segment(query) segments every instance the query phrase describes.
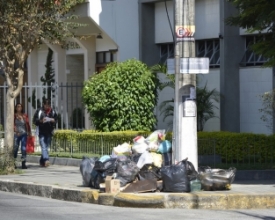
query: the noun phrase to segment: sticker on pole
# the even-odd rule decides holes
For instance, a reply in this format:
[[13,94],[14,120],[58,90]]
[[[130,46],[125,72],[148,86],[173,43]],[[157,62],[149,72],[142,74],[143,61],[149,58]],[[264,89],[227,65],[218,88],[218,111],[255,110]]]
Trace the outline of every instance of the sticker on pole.
[[[203,58],[180,58],[179,66],[180,64],[179,70],[181,74],[208,74],[209,72],[209,58],[205,57],[201,57]],[[167,73],[170,74],[175,74],[175,60],[174,58],[170,58],[168,59],[167,60]]]
[[195,39],[194,40],[195,26],[193,25],[188,25],[190,26],[184,25],[186,26],[176,26],[176,30],[175,28],[176,34],[176,40],[179,41],[194,41]]
[[186,99],[184,100],[183,101],[183,117],[196,117],[196,111],[197,113],[196,105],[196,101],[192,99]]

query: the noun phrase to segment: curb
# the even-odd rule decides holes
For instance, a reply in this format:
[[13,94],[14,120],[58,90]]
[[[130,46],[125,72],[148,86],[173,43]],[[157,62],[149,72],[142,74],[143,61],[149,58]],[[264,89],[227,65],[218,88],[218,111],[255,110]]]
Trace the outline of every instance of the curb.
[[[50,157],[49,160],[52,165],[69,166],[73,166],[80,167],[80,166],[82,159],[67,158],[55,157]],[[40,156],[36,156],[28,155],[26,160],[30,163],[35,163],[39,164]]]
[[260,193],[254,194],[232,193],[228,191],[225,193],[221,191],[186,193],[146,193],[142,194],[126,193],[119,193],[115,195],[113,194],[101,193],[97,190],[94,190],[84,186],[83,189],[75,188],[62,188],[57,186],[37,184],[30,182],[21,182],[9,180],[0,180],[0,190],[2,191],[16,193],[55,199],[60,200],[96,204],[110,206],[144,208],[170,208],[193,209],[215,209],[219,210],[234,209],[258,209],[275,208],[275,193]]
[[[243,181],[262,180],[275,180],[275,170],[237,170],[235,178],[235,181]],[[51,158],[50,159],[50,163],[53,165],[69,166],[73,166],[80,167],[80,166],[82,159],[67,158],[53,157]],[[40,156],[36,156],[28,155],[27,158],[27,162],[39,164]]]

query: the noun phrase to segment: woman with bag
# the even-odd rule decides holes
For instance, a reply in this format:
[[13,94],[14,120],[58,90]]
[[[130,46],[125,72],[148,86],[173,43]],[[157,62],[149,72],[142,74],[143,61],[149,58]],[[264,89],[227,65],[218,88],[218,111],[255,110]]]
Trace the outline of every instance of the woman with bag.
[[21,142],[21,151],[22,155],[21,157],[22,165],[22,169],[27,169],[26,162],[26,153],[27,137],[31,135],[31,131],[29,121],[28,115],[24,113],[22,104],[18,103],[17,103],[15,107],[14,122],[14,156],[15,160],[17,158],[19,145]]

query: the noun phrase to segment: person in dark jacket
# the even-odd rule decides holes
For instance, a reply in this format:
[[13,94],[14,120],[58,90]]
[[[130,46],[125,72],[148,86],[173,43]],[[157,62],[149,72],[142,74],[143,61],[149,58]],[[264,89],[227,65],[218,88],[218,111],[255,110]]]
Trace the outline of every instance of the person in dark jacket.
[[51,103],[50,99],[44,99],[43,102],[43,107],[36,110],[36,111],[33,118],[33,124],[35,124],[37,128],[37,134],[39,138],[39,142],[41,147],[41,151],[40,166],[44,167],[48,167],[50,165],[49,161],[49,157],[48,150],[51,144],[51,142],[53,134],[57,121],[58,117],[56,113],[51,107]]

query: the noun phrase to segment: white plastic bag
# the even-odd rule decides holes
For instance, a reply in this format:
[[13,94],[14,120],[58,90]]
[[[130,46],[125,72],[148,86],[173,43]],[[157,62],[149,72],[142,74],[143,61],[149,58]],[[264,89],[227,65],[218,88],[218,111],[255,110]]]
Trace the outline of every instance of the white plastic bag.
[[118,146],[113,148],[112,156],[113,155],[130,155],[132,153],[131,150],[131,145],[125,142],[126,143],[121,144],[123,145],[118,145]]
[[154,152],[152,152],[150,153],[153,159],[153,165],[160,168],[162,165],[162,160],[163,162],[162,157],[162,155]]
[[141,154],[137,163],[137,167],[140,169],[146,164],[152,164],[153,162],[153,158],[151,154],[149,153],[151,152],[146,151],[145,152]]
[[148,150],[148,145],[145,141],[145,138],[142,136],[138,136],[133,139],[134,143],[132,147],[133,152],[136,153],[142,154],[143,153]]
[[148,136],[145,140],[145,142],[150,146],[148,147],[149,151],[157,152],[156,151],[158,150],[160,142],[161,141],[165,139],[165,130],[157,130],[155,131]]

